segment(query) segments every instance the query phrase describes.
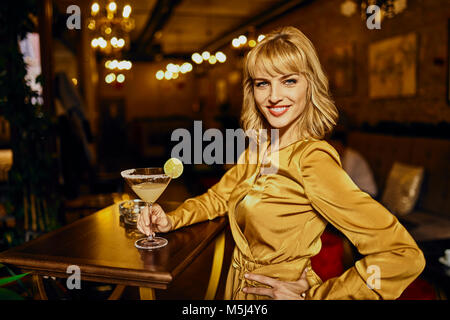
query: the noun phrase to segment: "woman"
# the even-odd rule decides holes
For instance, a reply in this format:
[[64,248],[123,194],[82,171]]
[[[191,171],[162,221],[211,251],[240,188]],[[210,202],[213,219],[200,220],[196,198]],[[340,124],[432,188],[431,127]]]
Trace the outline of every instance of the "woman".
[[[241,121],[245,130],[278,129],[278,147],[269,149],[266,144],[264,157],[255,164],[250,164],[248,148],[240,162],[229,170],[219,182],[202,195],[185,201],[179,208],[166,214],[159,205],[154,205],[150,215],[157,232],[165,232],[227,214],[236,245],[227,279],[225,299],[395,299],[423,270],[425,263],[423,255],[410,235],[392,214],[356,186],[342,168],[337,152],[327,143],[321,140],[336,124],[337,110],[329,95],[328,83],[313,46],[303,33],[290,26],[273,32],[248,53],[244,70],[244,99]],[[320,237],[328,222],[341,231],[365,257],[338,277],[322,282],[311,267],[310,258],[319,253],[321,246]],[[139,229],[146,234],[150,234],[148,213],[143,213],[138,222]],[[278,158],[276,173],[264,174],[262,163]]]

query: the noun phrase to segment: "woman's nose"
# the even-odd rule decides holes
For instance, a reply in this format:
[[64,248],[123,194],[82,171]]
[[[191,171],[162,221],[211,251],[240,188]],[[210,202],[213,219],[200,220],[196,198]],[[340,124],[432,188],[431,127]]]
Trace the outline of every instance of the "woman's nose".
[[280,100],[281,102],[282,98],[279,90],[276,85],[272,85],[274,86],[271,86],[271,89],[269,97],[269,103],[272,105],[276,105]]

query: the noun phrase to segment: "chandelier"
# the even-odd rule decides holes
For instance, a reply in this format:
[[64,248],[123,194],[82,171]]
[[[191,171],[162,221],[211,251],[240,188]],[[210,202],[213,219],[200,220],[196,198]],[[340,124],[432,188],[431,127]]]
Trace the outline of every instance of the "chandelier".
[[404,11],[407,7],[407,0],[345,0],[341,5],[341,13],[348,17],[352,16],[357,10],[358,4],[360,8],[361,20],[366,21],[369,16],[372,15],[372,12],[367,12],[367,8],[374,5],[380,9],[380,18],[383,19],[384,17],[388,18],[392,18],[397,15]]
[[128,4],[121,7],[114,1],[100,1],[92,3],[90,17],[88,23],[88,27],[92,33],[91,47],[105,54],[111,54],[129,48],[130,43],[129,36],[129,32],[134,29],[135,24],[134,19],[130,18],[132,7]]

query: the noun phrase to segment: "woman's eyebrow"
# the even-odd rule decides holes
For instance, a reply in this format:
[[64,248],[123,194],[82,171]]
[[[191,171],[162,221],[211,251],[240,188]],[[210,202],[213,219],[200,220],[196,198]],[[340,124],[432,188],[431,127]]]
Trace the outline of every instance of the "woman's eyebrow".
[[[297,73],[292,73],[290,74],[284,75],[279,79],[283,80],[292,76],[299,76],[299,74]],[[257,77],[252,79],[254,80],[252,81],[268,81],[268,79],[266,78],[261,77]]]
[[297,73],[293,73],[291,74],[285,75],[280,78],[283,80],[292,76],[299,76],[299,74]]

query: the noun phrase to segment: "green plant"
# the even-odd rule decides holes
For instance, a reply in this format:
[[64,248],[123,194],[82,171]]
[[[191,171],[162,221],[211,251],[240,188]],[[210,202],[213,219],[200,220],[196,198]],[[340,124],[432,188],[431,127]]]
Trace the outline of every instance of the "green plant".
[[25,295],[29,293],[27,289],[20,280],[21,279],[29,274],[30,273],[25,273],[17,275],[13,273],[10,269],[5,266],[1,264],[0,265],[0,269],[5,268],[11,275],[12,276],[0,278],[0,300],[24,300],[24,297],[18,293],[12,290],[6,288],[2,288],[3,286],[13,284],[11,283],[18,282],[20,286],[24,291],[25,289]]
[[11,130],[11,138],[10,145],[13,151],[13,164],[8,177],[9,189],[8,201],[6,207],[8,212],[16,217],[19,227],[26,231],[28,230],[39,233],[50,231],[58,227],[57,218],[60,201],[60,197],[57,191],[58,167],[56,163],[57,157],[53,151],[56,132],[56,121],[52,119],[40,103],[39,95],[32,90],[25,79],[26,73],[26,65],[19,47],[18,42],[31,32],[36,32],[35,18],[37,5],[35,0],[25,0],[18,2],[8,0],[5,5],[0,6],[0,37],[2,44],[0,48],[0,114],[9,122]]

